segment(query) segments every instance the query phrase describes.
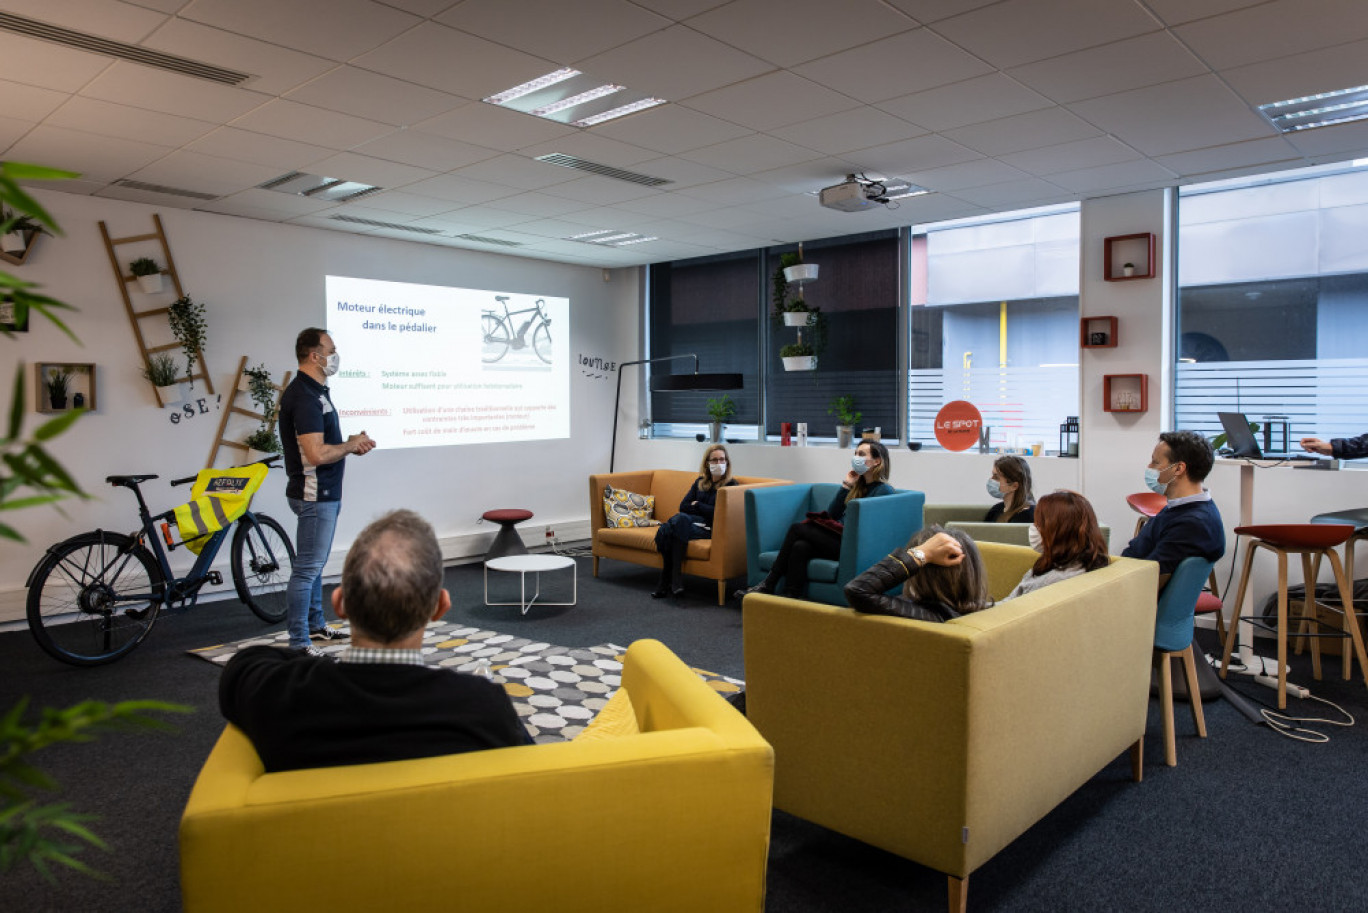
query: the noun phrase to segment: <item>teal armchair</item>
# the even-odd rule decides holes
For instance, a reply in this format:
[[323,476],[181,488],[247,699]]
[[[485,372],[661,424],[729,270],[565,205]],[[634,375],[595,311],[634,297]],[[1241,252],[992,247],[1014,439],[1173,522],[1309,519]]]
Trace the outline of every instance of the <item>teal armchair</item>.
[[[838,606],[847,605],[843,591],[849,581],[907,542],[923,525],[924,492],[906,490],[879,497],[858,499],[847,506],[840,561],[815,559],[808,566],[810,600]],[[758,584],[772,567],[789,526],[805,519],[807,513],[826,510],[840,486],[830,483],[811,483],[750,489],[745,492],[745,511],[748,585]]]

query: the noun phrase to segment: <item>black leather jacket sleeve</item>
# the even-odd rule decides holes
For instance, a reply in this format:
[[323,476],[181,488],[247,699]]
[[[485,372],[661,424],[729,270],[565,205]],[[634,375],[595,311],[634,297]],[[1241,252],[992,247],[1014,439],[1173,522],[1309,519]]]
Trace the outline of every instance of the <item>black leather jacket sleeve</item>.
[[933,622],[943,622],[960,614],[941,603],[928,604],[902,596],[888,596],[887,591],[909,580],[919,569],[916,563],[906,551],[899,549],[849,582],[843,590],[851,607],[860,612],[895,616]]

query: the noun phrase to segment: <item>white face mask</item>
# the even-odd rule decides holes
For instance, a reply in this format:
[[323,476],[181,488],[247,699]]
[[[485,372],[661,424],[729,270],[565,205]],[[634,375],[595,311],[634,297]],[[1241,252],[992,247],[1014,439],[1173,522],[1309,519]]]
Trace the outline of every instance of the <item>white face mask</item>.
[[869,462],[867,457],[857,455],[852,457],[851,464],[852,469],[858,474],[863,475],[870,469]]
[[1028,529],[1028,539],[1030,547],[1037,552],[1043,552],[1043,538],[1038,528],[1033,523]]
[[336,375],[340,367],[340,355],[336,352],[324,357],[324,364],[322,368],[324,375],[330,377]]
[[1148,488],[1156,493],[1162,494],[1166,494],[1167,490],[1168,484],[1160,481],[1160,477],[1163,470],[1161,470],[1150,467],[1145,469],[1145,483]]
[[986,484],[986,489],[989,496],[995,500],[1003,500],[1004,494],[997,480],[990,478]]
[[719,478],[725,475],[727,468],[727,462],[723,462],[719,463],[709,463],[709,470],[713,478]]

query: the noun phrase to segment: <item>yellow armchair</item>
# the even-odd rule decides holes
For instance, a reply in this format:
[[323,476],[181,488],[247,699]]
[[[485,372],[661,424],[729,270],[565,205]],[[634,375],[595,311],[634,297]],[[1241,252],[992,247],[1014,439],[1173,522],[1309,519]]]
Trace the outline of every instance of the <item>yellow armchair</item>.
[[266,774],[248,739],[228,725],[201,772],[183,815],[180,831],[182,893],[186,913],[296,911],[558,910],[749,911],[763,910],[773,774],[773,752],[752,726],[662,644],[648,640],[635,642],[626,653],[622,689],[609,706],[631,706],[628,733],[598,732],[596,738],[405,761]]

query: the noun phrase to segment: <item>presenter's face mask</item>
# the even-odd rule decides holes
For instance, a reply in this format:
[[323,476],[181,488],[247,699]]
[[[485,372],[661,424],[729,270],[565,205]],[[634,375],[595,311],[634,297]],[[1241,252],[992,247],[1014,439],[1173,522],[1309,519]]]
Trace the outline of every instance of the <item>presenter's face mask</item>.
[[340,367],[340,355],[336,351],[324,357],[321,353],[314,353],[319,357],[323,359],[323,364],[322,369],[325,375],[330,377],[336,375]]
[[1043,538],[1038,528],[1033,523],[1028,530],[1028,539],[1030,547],[1037,552],[1043,552]]

